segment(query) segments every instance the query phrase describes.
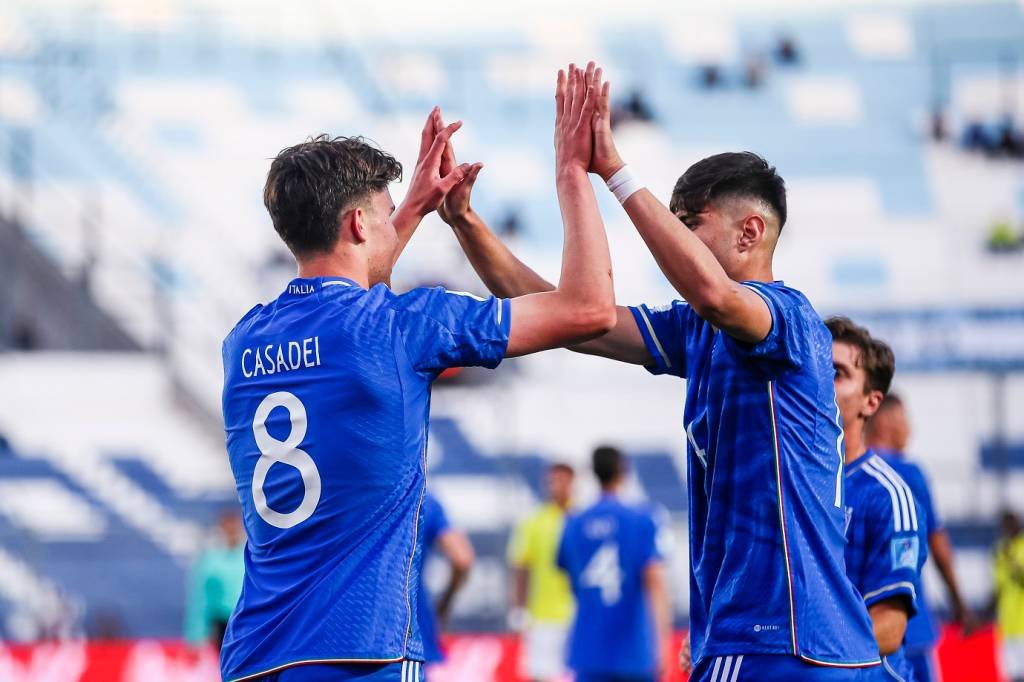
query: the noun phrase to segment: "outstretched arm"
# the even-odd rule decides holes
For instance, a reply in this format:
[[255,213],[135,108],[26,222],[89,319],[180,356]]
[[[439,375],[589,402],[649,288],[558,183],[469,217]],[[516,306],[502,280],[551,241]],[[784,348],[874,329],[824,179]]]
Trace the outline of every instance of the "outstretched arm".
[[[464,252],[480,278],[494,295],[506,298],[520,297],[529,294],[554,291],[556,287],[539,275],[514,255],[471,207],[471,191],[483,165],[474,164],[465,178],[446,197],[438,212],[452,228]],[[598,355],[636,364],[652,364],[652,360],[629,309],[623,306],[617,306],[615,325],[609,332],[592,340],[571,347],[573,351]],[[440,173],[457,166],[451,143],[446,146]],[[438,131],[444,126],[439,117],[435,122]],[[595,77],[600,80],[599,68]]]
[[406,197],[392,216],[392,221],[398,235],[398,243],[393,256],[393,264],[400,257],[423,217],[437,209],[450,190],[464,180],[474,166],[467,164],[447,166],[442,170],[442,159],[445,147],[454,133],[463,124],[459,120],[446,127],[440,124],[441,116],[439,108],[435,107],[430,114],[421,133],[421,142],[417,161]]
[[582,342],[608,332],[615,324],[614,294],[609,250],[603,224],[587,172],[592,151],[592,121],[600,74],[595,74],[595,66],[591,61],[585,73],[571,64],[568,75],[559,71],[556,92],[556,119],[555,128],[556,184],[562,216],[564,238],[562,265],[559,282],[555,290],[528,294],[511,299],[511,326],[506,356],[512,357]]
[[451,569],[448,584],[438,599],[436,606],[437,617],[442,628],[446,628],[454,597],[464,584],[475,558],[472,546],[467,536],[461,531],[450,529],[440,536],[437,541],[438,548],[448,561]]
[[[754,343],[763,340],[771,330],[772,320],[768,306],[759,295],[730,278],[707,246],[694,234],[683,226],[678,218],[647,189],[640,189],[628,197],[622,205],[670,283],[701,317],[739,340]],[[606,182],[625,165],[615,146],[611,129],[609,87],[606,83],[598,99],[597,114],[594,119],[595,135],[595,150],[590,170],[599,174]]]

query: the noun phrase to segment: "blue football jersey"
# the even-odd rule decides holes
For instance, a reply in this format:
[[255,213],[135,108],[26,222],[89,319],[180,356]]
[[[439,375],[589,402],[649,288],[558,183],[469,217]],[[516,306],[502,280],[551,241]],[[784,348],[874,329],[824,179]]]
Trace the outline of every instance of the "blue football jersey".
[[626,505],[611,495],[604,495],[597,503],[586,510],[567,519],[557,554],[557,565],[568,574],[577,604],[569,646],[568,665],[578,674],[596,674],[640,677],[653,674],[658,666],[653,618],[644,587],[644,570],[650,563],[662,560],[657,546],[658,528],[653,516],[645,509]]
[[447,367],[465,365],[496,366],[504,356],[510,327],[510,302],[494,298],[482,299],[437,288],[419,288],[399,296],[382,284],[367,290],[344,278],[294,279],[277,299],[246,314],[223,342],[224,381],[223,406],[228,452],[248,536],[243,591],[224,638],[221,663],[225,679],[244,679],[301,662],[374,662],[424,658],[416,611],[418,590],[420,513],[424,493],[426,445],[431,382]]
[[[437,662],[445,659],[440,646],[436,615],[432,600],[426,588],[424,577],[421,570],[419,582],[418,617],[426,662]],[[422,509],[422,548],[421,567],[438,538],[450,527],[445,511],[439,501],[428,492],[425,496]]]
[[[934,532],[942,530],[942,522],[936,510],[926,476],[918,465],[904,458],[901,453],[877,451],[884,461],[895,470],[910,488],[923,513],[923,517],[918,520],[924,524],[926,539]],[[908,653],[914,653],[930,649],[938,643],[940,633],[939,626],[929,606],[923,588],[923,579],[920,575],[916,584],[918,600],[918,611],[908,622],[905,643],[905,648]]]
[[691,648],[693,659],[755,653],[796,655],[811,663],[870,666],[880,663],[871,625],[861,600],[846,577],[844,564],[843,449],[835,396],[831,336],[806,297],[781,283],[745,282],[768,303],[773,324],[765,340],[749,345],[722,333],[680,301],[658,308],[638,306],[632,312],[655,364],[648,371],[687,379],[684,426],[688,444]]
[[[892,597],[904,597],[910,609],[909,615],[913,616],[917,609],[921,569],[927,556],[927,536],[923,510],[914,498],[912,491],[899,474],[880,457],[869,450],[848,465],[846,473],[846,513],[848,519],[846,561],[848,575],[862,597],[866,608]],[[883,667],[896,679],[913,680],[913,673],[901,650],[884,658]]]

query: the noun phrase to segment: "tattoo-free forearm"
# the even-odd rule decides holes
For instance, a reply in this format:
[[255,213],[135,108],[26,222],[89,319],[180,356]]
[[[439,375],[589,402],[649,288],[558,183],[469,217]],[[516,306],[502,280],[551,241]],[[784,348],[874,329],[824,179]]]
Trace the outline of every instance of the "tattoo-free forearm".
[[463,250],[477,274],[491,293],[502,298],[509,298],[551,290],[556,288],[519,260],[491,230],[479,215],[471,210],[466,215],[453,218],[451,226]]

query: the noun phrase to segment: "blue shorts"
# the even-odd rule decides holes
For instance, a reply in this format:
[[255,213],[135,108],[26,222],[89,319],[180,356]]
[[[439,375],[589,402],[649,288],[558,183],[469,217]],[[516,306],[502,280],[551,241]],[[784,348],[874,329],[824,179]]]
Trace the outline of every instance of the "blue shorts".
[[656,677],[652,674],[637,674],[633,675],[627,674],[600,673],[583,671],[581,672],[575,672],[574,678],[575,682],[656,682]]
[[690,682],[791,682],[795,680],[802,682],[879,682],[888,678],[883,677],[880,665],[855,668],[836,667],[810,664],[790,655],[769,655],[753,654],[712,657],[705,657],[695,667],[690,678]]
[[418,661],[406,660],[404,661],[378,664],[372,663],[328,665],[322,664],[308,664],[298,665],[255,679],[250,682],[426,682],[422,667],[424,665]]

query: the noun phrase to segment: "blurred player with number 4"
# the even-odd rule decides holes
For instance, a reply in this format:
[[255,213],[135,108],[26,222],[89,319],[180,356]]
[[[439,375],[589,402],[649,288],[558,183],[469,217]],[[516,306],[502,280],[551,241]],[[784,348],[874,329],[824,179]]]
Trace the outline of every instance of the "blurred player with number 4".
[[227,627],[221,660],[225,680],[340,680],[420,682],[424,652],[416,613],[430,392],[432,381],[448,367],[474,365],[495,367],[505,358],[581,342],[607,331],[615,321],[614,299],[607,241],[588,174],[593,148],[591,122],[601,82],[573,67],[557,79],[555,137],[556,185],[565,228],[561,282],[555,291],[509,299],[483,298],[437,288],[420,288],[398,295],[389,288],[392,268],[416,226],[475,168],[466,164],[441,170],[445,145],[460,123],[436,131],[437,109],[422,132],[419,158],[405,201],[396,212],[387,186],[402,175],[396,159],[358,138],[317,138],[282,151],[271,165],[263,197],[276,230],[296,258],[299,274],[276,300],[249,311],[225,339],[223,407],[228,451],[248,537],[242,595]]
[[558,565],[569,574],[577,601],[577,611],[572,630],[568,661],[577,682],[654,682],[660,670],[671,631],[671,609],[666,583],[664,561],[658,546],[659,529],[651,510],[625,504],[619,499],[619,491],[625,479],[627,462],[623,453],[612,447],[599,447],[592,455],[593,470],[601,486],[601,498],[597,503],[567,521],[558,552]]

